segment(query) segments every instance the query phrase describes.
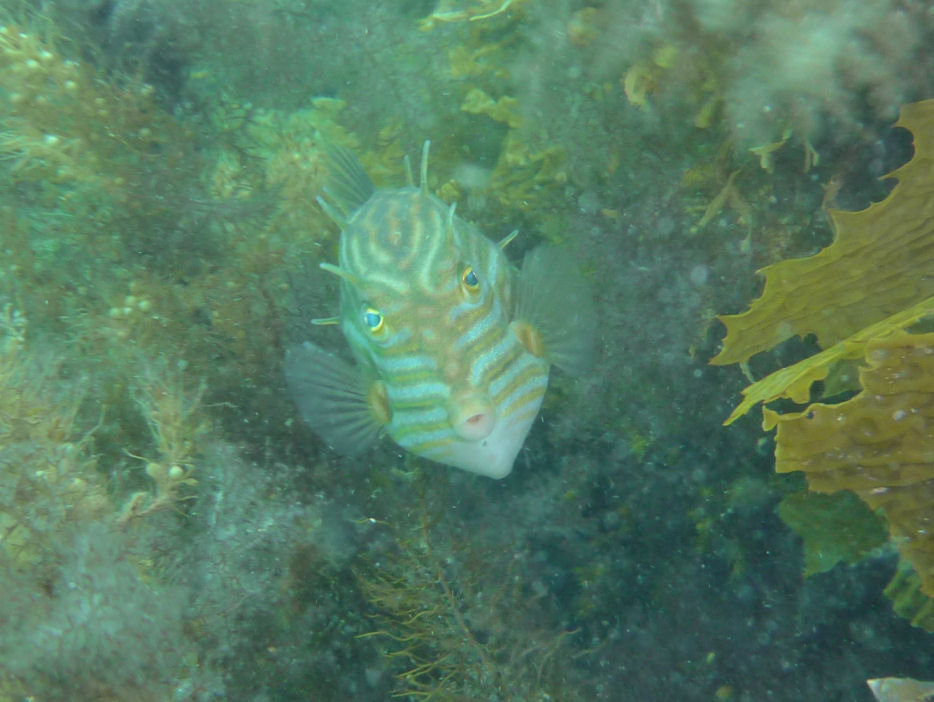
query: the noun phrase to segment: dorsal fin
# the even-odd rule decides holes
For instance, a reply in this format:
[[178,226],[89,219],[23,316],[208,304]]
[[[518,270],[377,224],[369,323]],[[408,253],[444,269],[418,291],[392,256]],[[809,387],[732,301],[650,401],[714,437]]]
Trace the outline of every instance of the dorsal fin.
[[333,219],[335,210],[344,220],[348,217],[368,200],[374,192],[373,184],[362,165],[354,154],[345,147],[327,142],[323,148],[327,158],[328,174],[323,192],[328,196],[330,208],[324,209]]
[[430,144],[430,140],[426,140],[423,145],[422,156],[420,168],[420,187],[423,193],[428,194],[428,160]]

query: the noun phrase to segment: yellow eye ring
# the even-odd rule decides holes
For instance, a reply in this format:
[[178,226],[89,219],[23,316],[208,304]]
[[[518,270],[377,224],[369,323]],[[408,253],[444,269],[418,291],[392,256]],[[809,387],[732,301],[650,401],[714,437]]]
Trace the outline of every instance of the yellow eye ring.
[[363,321],[369,330],[371,334],[378,334],[384,330],[385,326],[385,320],[382,314],[377,310],[371,307],[364,308],[363,317]]
[[480,287],[480,279],[473,267],[467,266],[464,270],[461,276],[461,280],[466,290],[471,293],[478,291]]

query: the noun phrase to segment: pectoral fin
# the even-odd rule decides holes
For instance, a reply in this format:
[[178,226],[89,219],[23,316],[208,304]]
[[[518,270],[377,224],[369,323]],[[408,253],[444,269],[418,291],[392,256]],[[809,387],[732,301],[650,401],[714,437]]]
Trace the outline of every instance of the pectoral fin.
[[307,342],[288,350],[285,361],[285,375],[289,390],[304,419],[328,445],[344,455],[356,455],[370,447],[378,440],[380,429],[391,419],[384,385],[377,379],[368,377],[361,369],[314,345]]
[[518,279],[514,317],[511,327],[530,353],[543,358],[567,372],[576,375],[585,373],[592,368],[595,358],[596,319],[589,286],[567,253],[553,246],[543,245],[526,254]]

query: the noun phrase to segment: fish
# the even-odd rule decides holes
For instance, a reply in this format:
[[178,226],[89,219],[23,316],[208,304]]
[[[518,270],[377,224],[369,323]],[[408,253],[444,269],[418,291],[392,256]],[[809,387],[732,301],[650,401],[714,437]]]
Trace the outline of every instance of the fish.
[[576,376],[588,372],[595,363],[596,320],[589,286],[568,253],[553,245],[541,245],[525,255],[521,269],[514,268],[503,251],[516,232],[496,243],[428,190],[428,141],[424,142],[418,187],[406,159],[407,184],[401,188],[375,187],[360,162],[350,150],[330,144],[325,150],[330,172],[318,204],[341,227],[337,265],[322,262],[319,266],[340,278],[339,315],[312,322],[339,325],[352,354],[353,363],[309,341],[288,348],[284,364],[286,385],[302,417],[325,443],[343,455],[357,456],[386,436],[407,451],[426,459],[495,479],[508,476],[542,405],[552,364]]
[[934,682],[921,681],[909,678],[886,677],[866,680],[867,684],[878,702],[934,702]]

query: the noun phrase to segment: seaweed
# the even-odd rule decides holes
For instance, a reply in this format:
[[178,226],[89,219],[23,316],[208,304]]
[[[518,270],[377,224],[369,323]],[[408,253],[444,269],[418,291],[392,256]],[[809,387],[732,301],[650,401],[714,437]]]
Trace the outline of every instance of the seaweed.
[[[825,349],[934,295],[934,281],[927,273],[934,264],[933,232],[930,224],[931,160],[934,156],[934,100],[904,106],[896,126],[912,131],[916,153],[908,163],[885,177],[900,181],[887,198],[859,212],[833,210],[829,212],[836,234],[834,242],[814,256],[780,262],[759,271],[766,278],[763,293],[745,313],[720,317],[728,329],[723,348],[712,363],[723,364],[741,362],[794,336],[815,333],[819,345]],[[880,328],[873,335],[884,333]]]
[[52,554],[55,538],[78,523],[97,520],[113,512],[113,504],[106,482],[99,473],[91,445],[93,430],[82,432],[75,421],[84,390],[82,381],[66,384],[59,378],[59,368],[52,362],[39,367],[30,359],[26,344],[26,319],[7,303],[0,311],[0,571],[30,571],[40,583],[49,578],[55,558]]
[[[459,11],[440,9],[421,23],[424,31],[446,22],[464,22],[456,31],[456,38],[447,51],[450,76],[459,96],[461,112],[467,115],[482,115],[487,121],[469,120],[453,143],[469,144],[481,137],[498,145],[488,177],[479,189],[486,198],[497,203],[504,211],[522,212],[531,217],[540,217],[566,182],[567,149],[556,143],[540,120],[528,119],[527,108],[515,94],[520,87],[508,68],[510,58],[518,54],[527,39],[521,30],[521,21],[526,15],[525,2],[487,2]],[[440,196],[448,201],[465,199],[463,189],[456,180],[449,180],[438,189]],[[444,148],[451,148],[452,142],[446,141],[441,153],[444,160]]]
[[813,403],[801,412],[790,412],[782,414],[766,409],[765,426],[777,426],[775,458],[777,472],[805,471],[811,491],[830,493],[845,489],[854,492],[873,510],[878,510],[885,515],[891,536],[904,557],[911,562],[922,579],[922,591],[934,597],[934,455],[931,451],[930,426],[934,426],[934,334],[901,333],[868,343],[859,376],[861,392],[851,399],[835,404]]
[[[178,590],[153,577],[156,565],[151,552],[138,548],[141,540],[152,537],[153,531],[130,534],[117,527],[130,516],[117,507],[126,497],[113,465],[105,466],[94,442],[104,423],[103,415],[89,428],[81,410],[88,394],[89,378],[69,378],[60,361],[38,354],[29,338],[27,320],[8,303],[0,311],[0,580],[5,596],[0,604],[0,700],[40,696],[52,699],[166,699],[169,678],[183,669],[180,652],[191,645],[181,634],[182,604]],[[149,383],[139,388],[138,401],[151,427],[157,454],[148,471],[156,483],[155,490],[142,491],[128,499],[141,507],[131,516],[140,517],[181,503],[180,484],[190,480],[199,421],[195,406],[154,371]],[[173,467],[161,472],[155,469],[171,459]],[[110,665],[118,654],[122,665]],[[172,469],[184,465],[180,476]]]
[[154,512],[174,507],[183,500],[182,489],[197,487],[197,481],[193,475],[209,426],[202,413],[201,402],[206,387],[203,383],[193,392],[186,392],[180,372],[172,374],[150,368],[135,398],[149,428],[156,454],[149,457],[133,456],[145,462],[145,471],[154,484],[155,490],[138,491],[131,495],[118,518],[118,523],[124,526],[134,520]]
[[497,552],[447,535],[430,513],[428,505],[437,496],[426,492],[424,475],[418,470],[415,476],[421,504],[393,529],[395,548],[378,563],[373,563],[356,574],[362,593],[373,609],[376,628],[362,637],[373,639],[397,672],[395,696],[421,700],[453,701],[471,699],[523,700],[580,700],[585,686],[573,666],[569,640],[575,632],[543,630],[537,608],[526,589],[522,571],[526,554]]
[[884,522],[850,492],[839,492],[831,495],[808,492],[795,492],[785,496],[778,507],[778,513],[784,523],[793,529],[803,539],[804,557],[803,573],[805,577],[828,571],[841,562],[853,564],[862,560],[886,542],[887,537]]
[[[934,180],[930,164],[934,148],[934,100],[904,106],[898,125],[912,131],[916,153],[910,161],[889,176],[900,180],[885,199],[860,212],[831,212],[837,235],[832,244],[812,257],[780,263],[766,269],[765,291],[746,313],[722,318],[729,330],[721,352],[711,362],[717,364],[740,362],[793,336],[813,333],[823,350],[804,360],[773,373],[744,389],[744,399],[724,423],[731,423],[757,403],[785,399],[806,406],[798,412],[763,407],[763,429],[776,429],[775,467],[778,472],[804,471],[810,490],[823,494],[849,489],[872,510],[885,516],[891,539],[921,578],[921,592],[934,597],[934,462],[930,427],[934,425],[934,335],[919,328],[934,312],[934,283],[928,273],[934,260],[934,221],[930,216]],[[858,392],[847,399],[829,397],[825,402],[814,401],[814,383],[830,377],[832,370],[858,361]],[[837,550],[854,555],[846,544],[851,532],[865,530],[875,517],[866,513],[852,515],[851,529],[836,524]],[[804,520],[786,510],[782,517],[801,526]],[[812,519],[808,531],[824,531],[821,521]]]

